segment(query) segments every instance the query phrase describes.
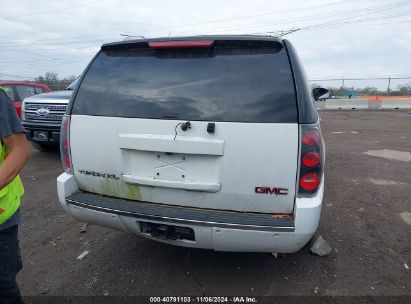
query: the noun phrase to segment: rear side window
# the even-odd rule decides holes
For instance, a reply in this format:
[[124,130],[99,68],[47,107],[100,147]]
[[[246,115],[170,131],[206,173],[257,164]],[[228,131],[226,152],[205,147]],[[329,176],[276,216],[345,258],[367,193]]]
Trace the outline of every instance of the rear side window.
[[34,87],[36,95],[37,94],[39,94],[44,93],[44,92],[43,88],[38,87]]
[[76,87],[78,83],[79,79],[80,78],[76,78],[66,89],[67,90],[74,90]]
[[35,88],[31,86],[19,85],[17,85],[16,88],[18,94],[21,101],[26,98],[32,96],[36,94],[35,92]]
[[231,42],[230,44],[218,43],[211,49],[175,50],[177,49],[155,50],[147,48],[130,50],[104,50],[99,53],[87,72],[80,86],[72,108],[72,114],[93,115],[100,116],[211,121],[278,123],[297,123],[297,114],[296,99],[291,69],[286,52],[282,44],[278,43],[267,45]]

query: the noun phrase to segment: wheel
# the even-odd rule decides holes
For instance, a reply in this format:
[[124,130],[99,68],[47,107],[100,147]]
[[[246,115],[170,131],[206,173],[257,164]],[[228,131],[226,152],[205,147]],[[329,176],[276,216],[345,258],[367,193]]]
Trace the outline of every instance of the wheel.
[[44,143],[32,142],[33,147],[39,151],[44,152],[53,152],[58,150],[59,148],[57,145],[53,145]]

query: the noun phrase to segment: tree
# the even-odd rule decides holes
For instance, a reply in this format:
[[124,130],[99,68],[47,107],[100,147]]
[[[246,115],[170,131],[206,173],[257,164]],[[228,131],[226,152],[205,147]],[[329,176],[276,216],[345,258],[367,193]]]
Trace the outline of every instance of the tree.
[[76,76],[72,75],[70,76],[69,76],[65,78],[63,78],[60,82],[60,86],[65,88],[71,84],[76,78]]
[[342,87],[337,88],[333,87],[328,87],[327,89],[329,90],[332,96],[346,96],[355,91],[354,87],[348,87],[340,88]]
[[56,85],[58,82],[58,77],[57,73],[53,72],[46,72],[45,77],[46,84],[47,83],[51,85]]
[[41,75],[35,78],[35,82],[49,86],[52,90],[63,90],[72,82],[77,78],[73,75],[69,76],[65,78],[61,79],[58,78],[58,74],[55,72],[46,72],[44,76]]
[[402,95],[411,95],[411,83],[405,83],[407,84],[398,85],[397,88],[401,96]]
[[[362,95],[368,95],[366,96],[377,95],[375,94],[380,92],[378,92],[378,88],[370,86],[368,86],[362,89],[358,89],[359,94]],[[380,95],[379,93],[378,95]]]

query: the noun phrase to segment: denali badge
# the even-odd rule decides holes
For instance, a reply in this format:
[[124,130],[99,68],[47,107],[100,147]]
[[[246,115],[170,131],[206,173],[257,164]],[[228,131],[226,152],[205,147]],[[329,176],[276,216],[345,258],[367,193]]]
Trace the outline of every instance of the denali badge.
[[288,195],[288,189],[284,188],[272,187],[255,187],[255,193],[262,194],[267,194],[284,195]]

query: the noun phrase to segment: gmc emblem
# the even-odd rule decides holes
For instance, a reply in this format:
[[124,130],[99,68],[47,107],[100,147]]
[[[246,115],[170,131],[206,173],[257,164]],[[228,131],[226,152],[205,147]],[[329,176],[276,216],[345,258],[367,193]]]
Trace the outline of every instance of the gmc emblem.
[[284,188],[274,187],[255,187],[255,193],[262,194],[267,194],[284,195],[288,195],[288,189]]

